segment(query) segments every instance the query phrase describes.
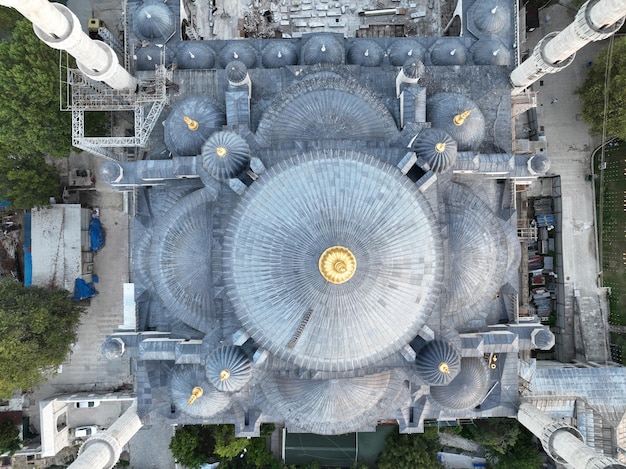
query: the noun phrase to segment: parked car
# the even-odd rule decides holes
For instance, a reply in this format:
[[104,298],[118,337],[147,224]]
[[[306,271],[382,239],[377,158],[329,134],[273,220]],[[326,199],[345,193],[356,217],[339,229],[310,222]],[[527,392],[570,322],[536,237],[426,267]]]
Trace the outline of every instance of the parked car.
[[89,408],[96,407],[100,405],[100,401],[77,401],[79,402],[75,402],[75,407],[78,408]]
[[75,437],[78,438],[88,437],[98,432],[98,428],[95,424],[90,426],[86,426],[78,427],[75,430]]

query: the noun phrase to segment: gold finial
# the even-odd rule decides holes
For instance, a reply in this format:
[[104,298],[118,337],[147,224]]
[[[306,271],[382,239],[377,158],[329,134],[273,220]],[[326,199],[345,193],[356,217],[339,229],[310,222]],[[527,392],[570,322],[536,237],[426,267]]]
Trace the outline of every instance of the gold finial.
[[442,373],[448,374],[450,373],[449,366],[446,362],[441,362],[438,367],[439,371]]
[[329,283],[340,284],[346,282],[352,277],[356,269],[356,259],[353,254],[348,248],[341,246],[332,246],[324,251],[320,257],[318,265],[321,274]]
[[228,379],[229,378],[231,374],[229,370],[225,369],[220,372],[220,381],[224,381]]
[[225,157],[225,156],[227,153],[227,149],[224,147],[217,147],[216,150],[216,154],[220,157]]
[[192,393],[187,403],[188,405],[192,405],[197,399],[203,395],[203,389],[200,387],[194,387],[192,391]]
[[440,142],[435,145],[435,149],[437,153],[442,153],[444,152],[446,147],[446,143],[444,142]]
[[463,124],[467,117],[471,114],[471,110],[467,110],[459,114],[458,114],[454,117],[453,121],[455,125],[459,126]]
[[185,115],[184,117],[183,115],[183,119],[187,125],[190,131],[196,131],[198,128],[198,122]]

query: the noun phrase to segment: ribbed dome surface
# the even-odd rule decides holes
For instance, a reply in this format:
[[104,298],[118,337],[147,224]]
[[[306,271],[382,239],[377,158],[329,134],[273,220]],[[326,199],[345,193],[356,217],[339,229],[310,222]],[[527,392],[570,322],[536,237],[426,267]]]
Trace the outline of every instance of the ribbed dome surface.
[[124,354],[125,348],[124,344],[122,340],[118,338],[114,338],[108,337],[105,341],[101,346],[101,353],[104,358],[108,360],[113,360],[118,359]]
[[550,161],[545,154],[536,154],[529,160],[531,170],[537,174],[544,174],[549,171],[551,166]]
[[100,169],[100,173],[104,181],[110,184],[115,182],[123,176],[123,170],[120,164],[116,162],[112,161],[107,161],[103,163]]
[[214,68],[215,57],[215,53],[208,43],[204,41],[183,41],[179,47],[176,56],[176,60],[177,64],[180,69],[210,69]]
[[302,55],[301,59],[303,64],[307,65],[322,64],[340,64],[344,62],[344,55],[345,53],[343,45],[334,36],[326,34],[312,36],[302,47]]
[[403,65],[402,67],[404,75],[412,79],[417,79],[421,77],[424,73],[425,67],[422,61],[414,59],[408,59]]
[[150,71],[154,70],[156,66],[160,65],[161,61],[161,55],[163,54],[164,65],[168,66],[172,64],[172,54],[168,47],[160,47],[154,44],[140,48],[135,50],[135,65],[137,70],[146,71]]
[[[192,156],[200,154],[202,146],[212,134],[226,124],[223,107],[213,99],[208,97],[190,97],[176,104],[164,122],[165,129],[165,142],[169,150],[176,155],[183,156]],[[196,130],[190,130],[189,125],[185,120],[185,116],[196,122],[198,126]]]
[[478,65],[499,65],[506,66],[510,65],[510,52],[502,42],[498,40],[494,40],[484,39],[485,40],[480,40],[475,44],[473,52],[473,60]]
[[431,396],[434,401],[441,406],[448,409],[461,410],[468,410],[473,408],[480,404],[488,390],[488,369],[485,360],[481,358],[461,358],[461,370],[454,379],[446,386],[432,386],[430,390]]
[[419,351],[416,358],[416,369],[418,374],[427,384],[434,385],[445,385],[451,382],[457,375],[460,369],[461,363],[459,354],[455,348],[447,342],[442,340],[435,340],[428,343],[423,347]]
[[457,38],[439,38],[433,45],[430,51],[431,62],[435,65],[449,66],[456,65],[465,65],[467,53],[465,46]]
[[539,349],[543,350],[547,350],[554,346],[555,342],[555,337],[553,333],[549,329],[545,328],[539,328],[534,330],[531,334],[531,340],[534,345]]
[[468,12],[468,20],[479,32],[493,34],[498,33],[509,26],[510,22],[511,11],[509,7],[504,1],[496,0],[482,0],[474,3]]
[[235,84],[240,83],[245,80],[248,74],[248,69],[244,63],[237,60],[235,60],[230,62],[226,65],[225,69],[227,73],[227,77],[229,82]]
[[502,248],[507,247],[507,240],[498,219],[483,200],[461,185],[451,185],[444,197],[448,221],[448,235],[450,252],[452,253],[450,279],[448,286],[448,297],[447,308],[449,312],[459,311],[480,301],[494,298],[502,283],[507,267],[507,250]]
[[206,360],[206,375],[209,381],[214,385],[217,390],[224,392],[235,392],[240,390],[249,382],[251,375],[251,365],[249,360],[240,348],[235,346],[225,346],[219,348],[211,353]]
[[425,160],[429,165],[432,171],[437,172],[443,172],[454,166],[457,156],[457,144],[446,132],[440,129],[426,128],[421,130],[417,138],[413,144],[413,148],[418,156]]
[[394,66],[403,66],[407,60],[415,60],[424,61],[425,49],[421,43],[413,39],[395,39],[389,48],[388,53],[390,63]]
[[177,205],[166,213],[155,230],[152,240],[152,256],[149,261],[149,271],[156,293],[169,313],[187,324],[200,330],[204,330],[207,316],[213,310],[210,284],[211,254],[211,218],[208,214],[211,208],[211,203],[208,191],[201,190],[193,193],[179,201]]
[[229,41],[220,52],[219,54],[221,66],[225,68],[230,62],[235,61],[241,62],[249,69],[255,67],[257,52],[250,44],[243,40]]
[[[431,97],[427,102],[427,118],[431,123],[433,128],[438,128],[445,131],[457,142],[457,146],[459,151],[477,150],[484,138],[485,130],[485,120],[483,114],[473,101],[460,94],[452,93],[438,93]],[[459,126],[455,124],[455,117],[469,110],[470,113]]]
[[397,127],[392,115],[378,97],[356,83],[341,78],[325,77],[323,78],[312,78],[295,84],[279,96],[266,111],[258,127],[257,134],[273,142],[300,140],[343,140],[347,139],[358,140],[391,139],[397,135]]
[[376,67],[381,64],[384,55],[384,51],[376,42],[369,40],[355,40],[355,41],[348,51],[347,57],[350,64],[359,65],[367,67]]
[[250,148],[244,139],[240,136],[232,132],[222,131],[213,134],[202,147],[202,157],[203,167],[215,178],[223,181],[236,176],[242,172],[246,167],[250,159]]
[[[172,402],[177,409],[192,417],[199,418],[207,418],[218,414],[228,408],[230,401],[228,394],[217,391],[205,378],[204,368],[198,366],[177,366],[171,376],[170,386],[172,397]],[[201,387],[203,391],[203,395],[199,397],[191,404],[187,404],[195,387]]]
[[[322,370],[350,370],[377,362],[407,344],[423,326],[437,300],[443,267],[438,258],[441,248],[437,223],[428,203],[417,187],[394,167],[385,164],[376,158],[354,151],[326,150],[298,156],[273,166],[245,192],[225,235],[224,252],[224,281],[236,315],[246,330],[260,346],[278,357],[308,368]],[[322,277],[319,264],[321,254],[331,246],[344,246],[355,256],[357,269],[346,283],[334,284]]]
[[140,38],[149,40],[158,39],[167,39],[175,32],[175,21],[173,13],[167,5],[161,1],[155,0],[147,0],[142,6],[137,9],[134,19],[135,32]]
[[286,41],[275,41],[266,46],[262,51],[262,65],[266,68],[279,68],[284,66],[295,65],[298,63],[298,56],[294,45]]
[[396,372],[387,371],[361,377],[325,380],[296,379],[284,377],[274,377],[263,383],[261,389],[273,413],[284,418],[288,428],[294,426],[305,431],[317,434],[341,434],[360,430],[368,424],[374,426],[378,419],[399,407],[408,395],[404,386],[402,376]]

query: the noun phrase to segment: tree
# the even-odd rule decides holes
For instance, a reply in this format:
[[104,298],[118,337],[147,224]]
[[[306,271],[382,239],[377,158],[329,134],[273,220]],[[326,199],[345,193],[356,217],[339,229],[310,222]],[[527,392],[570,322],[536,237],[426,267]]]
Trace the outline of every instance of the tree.
[[12,420],[5,420],[0,423],[0,454],[8,453],[9,456],[13,455],[21,446],[21,441],[19,437],[19,430]]
[[52,49],[37,38],[29,21],[21,18],[15,23],[8,40],[0,42],[0,128],[0,156],[16,155],[21,156],[37,153],[58,157],[68,156],[71,147],[71,113],[60,111],[59,96],[59,52]]
[[404,469],[427,468],[444,468],[437,460],[437,453],[439,445],[436,429],[431,428],[426,430],[424,434],[401,434],[394,432],[387,436],[383,450],[380,454],[376,466],[379,469]]
[[69,292],[59,289],[50,289],[38,287],[26,287],[12,280],[0,280],[0,398],[9,398],[15,390],[31,388],[43,380],[47,374],[55,370],[65,360],[70,348],[70,344],[76,341],[76,331],[84,309],[71,302]]
[[34,154],[26,156],[13,156],[0,158],[0,198],[11,201],[13,208],[30,210],[32,207],[49,205],[49,197],[58,195],[59,189],[59,175],[54,167],[47,164],[42,154]]
[[521,427],[517,420],[508,418],[490,418],[486,419],[478,419],[474,420],[472,425],[466,425],[462,427],[462,435],[485,447],[488,453],[493,453],[495,456],[505,454],[508,450],[516,445],[519,437]]
[[190,469],[196,469],[206,463],[215,462],[215,458],[213,455],[215,447],[215,441],[208,425],[187,425],[177,427],[174,435],[170,443],[169,447],[176,461]]
[[[606,135],[626,139],[626,38],[614,39],[611,57],[610,76],[606,89],[608,93],[608,105],[606,115]],[[582,102],[582,119],[589,124],[592,133],[601,134],[604,122],[605,82],[608,54],[609,49],[606,47],[598,53],[593,65],[588,68],[587,75],[584,82],[576,92],[580,95]]]
[[494,469],[540,469],[543,464],[543,460],[532,441],[532,436],[525,428],[521,427],[521,431],[516,444],[508,448],[506,453],[499,455],[493,466]]

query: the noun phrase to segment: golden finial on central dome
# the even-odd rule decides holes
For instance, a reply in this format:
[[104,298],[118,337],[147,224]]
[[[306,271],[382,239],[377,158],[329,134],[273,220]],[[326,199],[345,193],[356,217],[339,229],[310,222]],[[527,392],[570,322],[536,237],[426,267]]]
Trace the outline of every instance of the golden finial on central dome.
[[471,110],[467,110],[459,114],[456,115],[453,120],[454,124],[458,126],[462,125],[467,118],[471,113]]
[[325,250],[319,258],[319,270],[324,279],[331,283],[340,284],[349,280],[353,275],[356,270],[356,259],[352,252],[347,248],[343,246],[332,246]]
[[448,374],[450,373],[449,366],[446,362],[441,362],[438,367],[439,371],[442,373]]
[[184,117],[183,115],[183,119],[187,125],[189,130],[194,131],[196,131],[198,128],[198,122],[185,115]]
[[203,395],[203,388],[197,386],[193,388],[192,393],[187,403],[188,405],[192,405],[197,399]]

